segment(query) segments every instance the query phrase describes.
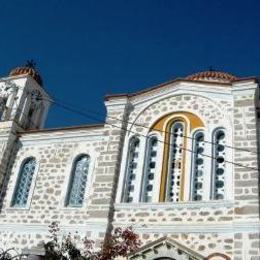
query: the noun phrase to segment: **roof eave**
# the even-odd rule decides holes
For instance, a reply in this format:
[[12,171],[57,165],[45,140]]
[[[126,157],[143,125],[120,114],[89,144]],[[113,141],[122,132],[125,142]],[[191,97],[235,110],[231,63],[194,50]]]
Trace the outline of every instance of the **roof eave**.
[[143,90],[132,93],[128,93],[110,94],[105,96],[105,100],[107,101],[107,100],[116,98],[127,97],[129,98],[153,91],[161,88],[165,86],[173,83],[184,82],[194,83],[205,84],[220,85],[231,86],[232,84],[232,82],[223,82],[211,81],[195,80],[191,80],[183,78],[177,78],[160,84],[155,86],[150,87]]
[[45,133],[50,132],[65,131],[78,130],[95,128],[102,128],[104,127],[104,123],[99,123],[101,124],[92,124],[84,125],[74,126],[64,127],[56,128],[38,129],[33,129],[20,132],[19,131],[20,136],[22,135],[38,133]]

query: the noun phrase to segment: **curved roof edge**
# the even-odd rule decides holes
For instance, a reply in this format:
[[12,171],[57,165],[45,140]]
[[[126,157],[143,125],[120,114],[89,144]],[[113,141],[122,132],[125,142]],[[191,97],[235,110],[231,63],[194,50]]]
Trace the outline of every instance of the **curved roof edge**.
[[196,81],[187,79],[185,78],[178,78],[171,80],[165,82],[151,87],[146,88],[143,90],[138,91],[133,93],[128,93],[110,94],[106,95],[104,99],[107,101],[110,99],[118,98],[123,97],[127,97],[129,98],[153,91],[164,87],[165,86],[169,84],[180,82],[187,82],[197,84],[213,85],[226,86],[231,86],[232,84],[233,83],[243,81],[253,81],[256,83],[258,83],[258,77],[254,76],[250,76],[252,77],[247,77],[239,78],[235,79],[230,82],[207,81],[203,81],[197,80]]

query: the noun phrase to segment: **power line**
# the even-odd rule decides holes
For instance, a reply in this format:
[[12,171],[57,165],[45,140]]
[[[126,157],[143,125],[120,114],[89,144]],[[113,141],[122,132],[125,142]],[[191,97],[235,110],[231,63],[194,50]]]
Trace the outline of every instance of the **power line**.
[[[127,123],[135,126],[142,127],[148,129],[150,129],[151,128],[137,123],[136,123],[125,120],[119,119],[115,117],[111,116],[107,116],[107,118],[123,122],[123,123]],[[233,146],[225,144],[222,145],[225,146],[227,148],[240,151],[249,152],[255,154],[260,155],[260,153],[246,149]],[[170,134],[171,132],[159,129],[156,129],[156,131],[167,134]],[[204,142],[209,144],[218,145],[216,144],[218,143],[207,140],[204,140]],[[96,111],[91,111],[89,108],[88,111],[89,113],[102,115],[101,113]],[[67,105],[73,107],[73,106],[79,109],[84,109],[85,111],[85,108],[84,108],[67,103]],[[195,138],[190,136],[184,135],[183,136],[183,137],[191,140],[195,140]],[[47,100],[53,103],[57,101],[55,101],[51,100]],[[65,105],[66,102],[60,100],[61,103],[62,101]],[[56,98],[55,96],[55,100],[59,100]]]
[[[69,111],[83,116],[89,119],[98,120],[99,122],[99,119],[84,112],[76,110],[76,109],[68,107],[67,105],[61,104],[57,102],[55,102],[53,103],[60,107],[61,107]],[[145,137],[146,139],[150,137],[133,131],[110,123],[106,123],[106,124],[122,130],[125,130],[126,132],[130,132],[139,136]],[[243,167],[249,169],[258,171],[258,168],[253,167],[244,165],[239,163],[237,163],[230,161],[224,159],[225,162],[228,163],[232,164],[236,166]],[[192,153],[197,154],[197,152],[191,149],[189,149],[177,146],[178,148]],[[201,156],[217,160],[217,158],[206,154],[200,154]],[[166,144],[170,146],[174,146],[172,144],[164,141],[158,140],[160,142],[164,144]]]
[[[258,155],[260,155],[260,153],[246,149],[233,146],[225,144],[223,144],[224,147],[235,150],[247,152],[252,153]],[[112,116],[108,116],[106,117],[115,120],[121,121],[124,123],[126,123],[140,127],[148,129],[150,129],[149,127],[136,123],[125,120],[122,120]],[[59,99],[53,96],[55,100],[61,100],[58,102],[61,102],[67,105],[68,106],[75,107],[78,109],[84,109],[85,111],[85,108],[74,105]],[[89,113],[102,115],[102,116],[104,115],[99,112],[90,110],[91,109],[87,109]],[[169,134],[170,132],[164,130],[158,129],[155,130],[162,133],[164,133]],[[207,140],[204,140],[205,143],[213,144],[214,145],[218,145],[216,144],[218,143]],[[40,99],[48,101],[54,104],[56,101],[50,99],[42,98]],[[195,138],[190,136],[184,135],[183,136],[183,137],[191,140],[195,140]],[[16,87],[20,88],[19,86]]]
[[[46,99],[45,100],[46,100],[53,103],[54,104],[61,107],[74,113],[76,113],[89,119],[90,118],[98,121],[99,123],[100,119],[90,115],[85,112],[79,111],[76,109],[72,108],[67,105],[62,104],[52,100]],[[149,138],[149,136],[144,136],[146,135],[141,134],[125,128],[112,124],[110,124],[106,122],[106,124],[110,125],[117,128],[133,133],[137,135],[142,136],[146,138]],[[258,169],[254,167],[246,166],[239,163],[237,163],[230,161],[224,159],[225,162],[228,163],[241,167],[242,167],[258,171]],[[179,148],[190,152],[196,154],[196,151],[194,151],[191,149],[184,148],[182,147],[177,147]],[[199,154],[202,156],[207,157],[212,159],[217,160],[217,158],[209,155],[203,154]],[[129,123],[129,121],[117,119],[118,118],[113,118],[124,123]],[[171,146],[172,144],[164,141],[158,140],[160,142]],[[170,133],[171,132],[163,131],[161,129],[161,131],[166,133]],[[146,126],[139,125],[137,126],[144,127]],[[184,136],[182,137],[189,138],[185,136]],[[192,139],[195,139],[191,137],[189,137]],[[44,98],[40,98],[42,99],[44,100]],[[134,124],[132,125],[136,125],[138,124]],[[231,148],[234,149],[236,148]],[[250,152],[252,151],[247,151]]]

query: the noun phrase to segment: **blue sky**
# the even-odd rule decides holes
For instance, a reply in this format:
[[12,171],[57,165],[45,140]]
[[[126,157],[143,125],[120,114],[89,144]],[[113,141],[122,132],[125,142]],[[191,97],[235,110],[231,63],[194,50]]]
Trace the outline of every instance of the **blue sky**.
[[[213,1],[205,0],[106,0],[79,0],[75,1],[63,0],[14,0],[8,1],[0,0],[0,76],[7,75],[11,68],[23,64],[29,59],[35,60],[43,78],[45,87],[53,96],[81,107],[86,110],[90,109],[105,114],[103,102],[104,94],[134,92],[176,77],[184,76],[202,70],[207,70],[211,65],[214,69],[223,70],[241,76],[260,75],[260,1],[224,0]],[[50,112],[46,127],[53,127],[91,123],[93,120],[69,112],[54,105]]]

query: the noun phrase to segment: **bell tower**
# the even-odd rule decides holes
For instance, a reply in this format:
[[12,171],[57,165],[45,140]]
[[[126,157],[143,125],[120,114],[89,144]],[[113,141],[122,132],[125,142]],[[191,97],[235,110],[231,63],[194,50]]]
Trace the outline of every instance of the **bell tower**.
[[19,132],[26,131],[26,130],[43,128],[48,110],[51,103],[51,99],[44,89],[43,86],[43,81],[40,75],[36,69],[34,64],[31,60],[24,66],[18,67],[12,70],[7,77],[0,78],[0,190],[7,172],[8,164],[12,159],[12,156],[15,150]]

